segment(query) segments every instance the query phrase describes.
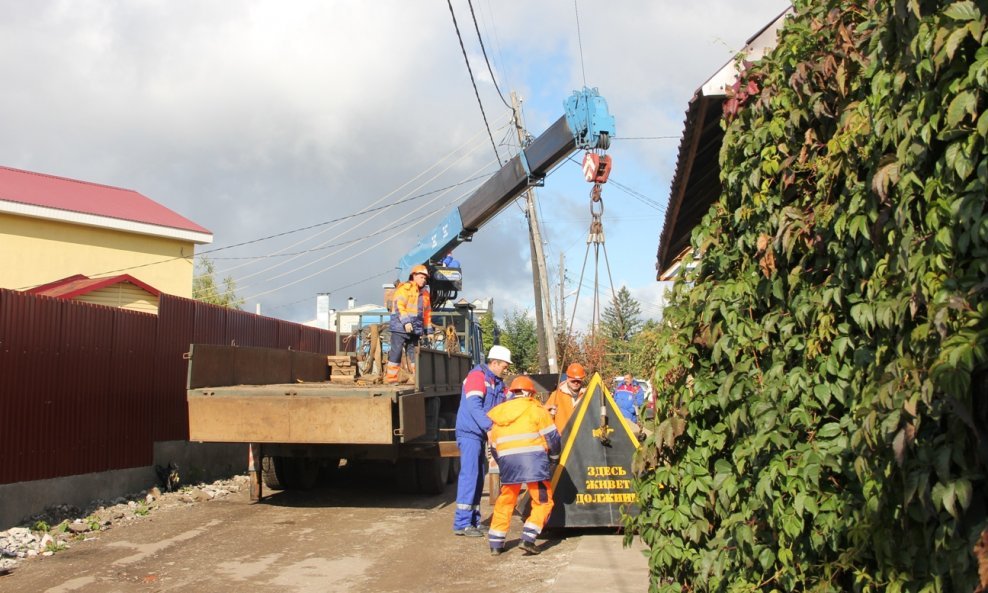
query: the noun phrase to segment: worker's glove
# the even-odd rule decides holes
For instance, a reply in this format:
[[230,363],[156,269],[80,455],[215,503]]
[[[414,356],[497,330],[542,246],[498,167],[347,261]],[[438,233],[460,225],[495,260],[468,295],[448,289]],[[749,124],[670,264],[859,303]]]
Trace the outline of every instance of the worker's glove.
[[411,334],[413,330],[413,327],[411,323],[406,323],[405,322],[404,327],[405,332]]

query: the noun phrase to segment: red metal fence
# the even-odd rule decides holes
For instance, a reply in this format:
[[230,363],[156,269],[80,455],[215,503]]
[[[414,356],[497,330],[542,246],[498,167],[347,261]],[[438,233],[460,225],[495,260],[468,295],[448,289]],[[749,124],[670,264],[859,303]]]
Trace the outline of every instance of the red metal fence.
[[150,465],[155,441],[186,440],[188,435],[185,391],[187,363],[183,356],[191,343],[226,344],[293,349],[328,354],[336,353],[333,332],[162,294],[158,316],[0,289],[0,484]]

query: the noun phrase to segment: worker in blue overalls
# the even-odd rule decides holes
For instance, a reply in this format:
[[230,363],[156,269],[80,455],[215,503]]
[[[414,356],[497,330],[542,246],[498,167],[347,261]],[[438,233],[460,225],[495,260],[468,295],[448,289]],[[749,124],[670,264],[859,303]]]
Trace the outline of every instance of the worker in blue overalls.
[[487,434],[494,424],[486,413],[505,400],[505,388],[503,377],[511,362],[510,350],[503,346],[494,344],[489,351],[487,364],[480,364],[470,371],[463,383],[455,430],[456,441],[460,452],[460,471],[458,481],[453,528],[453,534],[471,537],[484,537],[484,533],[480,528],[480,502],[482,495],[486,461],[486,450]]
[[644,403],[644,390],[638,382],[634,380],[632,375],[629,373],[624,375],[623,381],[616,386],[613,396],[616,403],[625,418],[631,422],[637,427],[638,423],[638,411]]

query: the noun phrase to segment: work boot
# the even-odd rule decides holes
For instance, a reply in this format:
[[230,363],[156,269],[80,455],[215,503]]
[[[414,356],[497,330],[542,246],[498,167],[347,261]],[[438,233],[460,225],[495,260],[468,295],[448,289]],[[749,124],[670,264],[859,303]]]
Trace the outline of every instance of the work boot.
[[490,550],[491,556],[498,556],[502,554],[504,549],[500,548],[493,548],[493,546]]
[[525,541],[523,540],[520,545],[520,548],[527,553],[531,555],[537,555],[541,552],[540,548],[536,546],[534,542]]
[[384,380],[385,384],[398,384],[399,365],[394,363],[389,362],[387,363],[386,374]]
[[482,530],[475,526],[470,526],[460,529],[454,529],[453,531],[454,535],[470,537],[483,537],[486,535]]

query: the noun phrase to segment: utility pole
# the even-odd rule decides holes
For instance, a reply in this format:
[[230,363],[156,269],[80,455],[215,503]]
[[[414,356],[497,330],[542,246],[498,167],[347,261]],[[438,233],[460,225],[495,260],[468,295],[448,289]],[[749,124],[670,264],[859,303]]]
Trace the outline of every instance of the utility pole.
[[[555,373],[559,371],[549,296],[545,260],[542,241],[535,204],[535,192],[530,186],[525,193],[526,198],[533,266],[533,275],[539,354],[540,373]],[[512,106],[515,116],[516,129],[521,151],[525,148],[527,141],[525,135],[521,112],[521,106],[516,93],[511,91]]]
[[569,330],[566,326],[565,315],[565,254],[560,252],[559,269],[559,300],[558,317],[560,326],[558,331],[561,333],[565,333]]

